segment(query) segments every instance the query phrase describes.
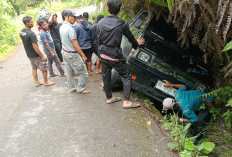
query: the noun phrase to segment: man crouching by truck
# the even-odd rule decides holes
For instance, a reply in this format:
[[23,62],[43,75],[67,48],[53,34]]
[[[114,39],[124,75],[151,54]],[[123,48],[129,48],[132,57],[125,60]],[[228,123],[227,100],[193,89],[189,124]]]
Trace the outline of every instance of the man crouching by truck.
[[116,102],[121,100],[121,98],[112,96],[111,81],[111,72],[112,68],[116,69],[119,73],[120,76],[123,83],[124,96],[123,109],[132,108],[136,108],[140,106],[133,102],[129,101],[131,90],[131,74],[129,66],[123,57],[121,48],[120,47],[123,35],[125,35],[132,44],[132,47],[136,50],[139,45],[143,45],[145,42],[145,40],[141,38],[136,40],[129,29],[129,25],[125,21],[118,18],[117,15],[119,12],[122,4],[121,0],[107,0],[107,4],[110,15],[104,18],[98,23],[97,28],[97,33],[99,46],[100,58],[102,65],[102,74],[104,86],[104,89],[106,93],[107,102],[108,104]]
[[212,103],[213,102],[213,98],[211,96],[207,96],[205,95],[206,93],[202,91],[198,90],[191,90],[187,91],[187,86],[183,84],[173,84],[166,80],[162,80],[165,82],[165,86],[168,87],[172,87],[178,89],[175,94],[175,99],[171,98],[167,98],[163,100],[163,108],[164,110],[173,109],[180,109],[182,112],[185,118],[178,118],[179,123],[180,122],[189,122],[193,123],[194,132],[194,136],[199,134],[201,132],[204,125],[210,114],[209,109],[214,107]]

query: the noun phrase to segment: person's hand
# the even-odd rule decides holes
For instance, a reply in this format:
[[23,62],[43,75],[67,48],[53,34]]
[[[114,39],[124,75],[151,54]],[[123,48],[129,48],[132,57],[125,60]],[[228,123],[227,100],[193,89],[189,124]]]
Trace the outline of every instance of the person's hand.
[[45,63],[47,60],[47,59],[43,54],[42,59]]
[[162,81],[166,84],[163,86],[170,87],[171,87],[171,83],[169,81],[165,80]]
[[202,98],[202,102],[205,102],[208,107],[210,108],[214,108],[214,106],[212,102],[210,102],[203,97]]
[[55,57],[55,53],[51,53],[51,56],[54,57]]
[[85,64],[86,60],[87,62],[87,57],[84,55],[82,56],[81,56]]
[[145,39],[144,38],[141,38],[137,39],[137,40],[139,47],[140,45],[144,45],[145,43]]

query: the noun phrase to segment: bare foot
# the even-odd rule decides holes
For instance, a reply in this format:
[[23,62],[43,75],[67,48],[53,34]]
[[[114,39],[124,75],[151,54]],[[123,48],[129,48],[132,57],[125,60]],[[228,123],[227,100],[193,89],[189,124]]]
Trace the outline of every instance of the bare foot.
[[38,82],[36,82],[35,85],[37,87],[41,85],[44,85],[44,83]]
[[44,85],[46,86],[50,86],[56,84],[54,82],[48,81],[49,82],[45,82]]
[[83,90],[83,91],[79,93],[83,94],[87,94],[91,92],[88,90]]
[[65,74],[62,74],[61,77],[66,77]]
[[66,63],[62,62],[61,61],[61,65],[64,65]]

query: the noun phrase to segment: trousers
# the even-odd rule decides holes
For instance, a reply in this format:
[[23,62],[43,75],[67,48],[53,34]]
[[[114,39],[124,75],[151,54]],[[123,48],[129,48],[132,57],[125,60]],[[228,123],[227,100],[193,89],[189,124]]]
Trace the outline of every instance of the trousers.
[[[88,73],[86,67],[86,66],[83,61],[81,57],[78,53],[67,53],[62,50],[63,57],[65,64],[67,75],[67,79],[69,90],[69,92],[74,92],[77,90],[80,92],[84,91],[86,88],[87,83],[88,79]],[[76,75],[77,73],[78,79],[78,87],[76,87],[75,82],[74,75],[74,71]]]
[[108,99],[112,98],[112,94],[111,79],[111,72],[112,68],[113,68],[118,71],[121,79],[123,83],[124,99],[125,100],[129,100],[131,92],[131,86],[132,82],[131,78],[131,74],[129,66],[125,61],[126,60],[112,61],[108,60],[101,58],[100,58],[102,65],[102,76],[104,85],[104,89],[106,93],[106,98]]

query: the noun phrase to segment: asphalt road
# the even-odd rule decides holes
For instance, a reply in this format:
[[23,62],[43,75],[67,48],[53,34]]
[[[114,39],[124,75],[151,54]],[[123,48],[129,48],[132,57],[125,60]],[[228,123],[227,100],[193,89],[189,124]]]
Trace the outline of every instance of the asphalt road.
[[[49,79],[55,82],[55,86],[47,87],[43,86],[35,87],[33,78],[31,72],[31,65],[25,53],[23,46],[19,45],[17,49],[7,60],[0,64],[0,157],[170,157],[175,156],[167,147],[167,140],[162,134],[159,128],[153,121],[151,127],[145,123],[150,119],[144,113],[143,108],[128,110],[122,109],[122,102],[118,102],[114,104],[106,104],[105,96],[101,84],[102,80],[100,75],[94,75],[89,77],[88,87],[91,91],[89,95],[84,95],[76,93],[68,93],[67,83],[65,85],[65,78],[57,77]],[[117,92],[113,95],[123,97],[121,92]],[[41,81],[41,72],[38,72]],[[53,69],[58,73],[56,67]]]

